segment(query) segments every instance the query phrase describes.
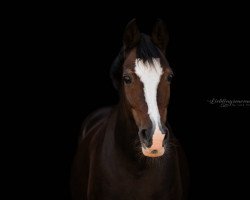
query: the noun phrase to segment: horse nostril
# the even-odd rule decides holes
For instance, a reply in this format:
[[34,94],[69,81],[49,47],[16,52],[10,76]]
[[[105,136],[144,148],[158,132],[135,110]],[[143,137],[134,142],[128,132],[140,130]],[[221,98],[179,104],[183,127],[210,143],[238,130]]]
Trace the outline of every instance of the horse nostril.
[[151,145],[152,141],[149,137],[148,133],[146,132],[149,130],[145,129],[143,129],[140,131],[140,135],[139,133],[141,141],[145,146],[145,147],[149,148],[147,147],[150,147],[152,144]]
[[143,139],[146,139],[147,138],[146,133],[146,129],[142,129],[141,131],[141,135]]
[[170,134],[166,133],[163,141],[163,146],[167,144],[169,140],[169,135]]
[[167,127],[164,127],[163,129],[163,133],[166,134],[166,137],[169,133],[169,131]]

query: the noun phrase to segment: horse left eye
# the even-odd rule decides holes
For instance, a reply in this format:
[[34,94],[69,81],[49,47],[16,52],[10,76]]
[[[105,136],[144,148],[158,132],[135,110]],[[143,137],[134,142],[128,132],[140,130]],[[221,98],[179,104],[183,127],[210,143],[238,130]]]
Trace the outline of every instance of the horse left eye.
[[173,78],[173,76],[175,75],[172,74],[168,75],[167,80],[169,82],[171,82]]
[[125,84],[130,84],[132,81],[130,76],[126,75],[123,76],[123,82],[124,80]]

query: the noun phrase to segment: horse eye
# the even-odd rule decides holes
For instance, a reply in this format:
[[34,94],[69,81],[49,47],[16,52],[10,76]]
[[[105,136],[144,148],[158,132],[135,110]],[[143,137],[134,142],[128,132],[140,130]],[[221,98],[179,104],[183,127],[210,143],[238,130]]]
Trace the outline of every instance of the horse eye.
[[169,76],[168,74],[167,81],[170,82],[171,82],[174,76],[175,75],[171,74]]
[[131,77],[127,75],[124,75],[123,78],[124,83],[126,84],[130,84],[132,81]]

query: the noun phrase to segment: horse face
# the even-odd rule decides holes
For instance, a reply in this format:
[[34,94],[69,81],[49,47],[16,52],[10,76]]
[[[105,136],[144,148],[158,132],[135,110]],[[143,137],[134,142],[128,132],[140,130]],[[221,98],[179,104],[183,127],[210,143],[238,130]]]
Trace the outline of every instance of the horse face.
[[[165,126],[167,118],[167,107],[169,102],[170,92],[170,84],[173,74],[164,55],[164,50],[160,49],[161,45],[156,45],[158,41],[154,42],[154,37],[149,37],[145,35],[136,35],[140,32],[136,31],[135,22],[127,28],[130,33],[124,32],[131,38],[125,38],[125,47],[130,47],[130,50],[126,52],[125,60],[123,64],[123,74],[122,76],[123,82],[122,86],[125,97],[139,130],[139,136],[142,148],[142,152],[145,156],[152,157],[158,157],[164,154],[168,136],[168,128]],[[130,45],[132,40],[135,45]],[[130,41],[127,45],[126,41]]]
[[135,47],[128,55],[123,66],[123,87],[124,95],[127,101],[139,130],[139,136],[142,148],[142,151],[145,156],[152,157],[158,157],[163,155],[165,151],[166,140],[168,136],[168,128],[165,126],[167,114],[167,108],[170,96],[170,83],[172,76],[172,72],[165,59],[163,58],[154,58],[144,61],[136,56],[137,49]]

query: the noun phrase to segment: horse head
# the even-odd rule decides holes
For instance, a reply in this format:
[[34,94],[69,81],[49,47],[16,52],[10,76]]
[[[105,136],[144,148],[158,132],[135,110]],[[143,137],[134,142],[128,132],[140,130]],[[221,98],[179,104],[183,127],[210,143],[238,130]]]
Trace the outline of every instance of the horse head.
[[165,56],[166,47],[168,42],[168,34],[164,24],[160,19],[155,23],[151,36],[140,32],[135,19],[133,19],[127,26],[124,33],[122,50],[114,62],[111,69],[111,75],[115,87],[119,90],[122,97],[123,97],[129,111],[133,117],[135,123],[138,128],[138,136],[140,140],[141,148],[143,155],[150,157],[158,157],[164,155],[166,149],[168,144],[169,131],[166,125],[167,117],[167,112],[170,96],[170,84],[173,77],[173,73]]

